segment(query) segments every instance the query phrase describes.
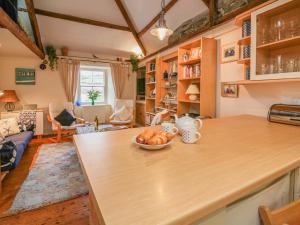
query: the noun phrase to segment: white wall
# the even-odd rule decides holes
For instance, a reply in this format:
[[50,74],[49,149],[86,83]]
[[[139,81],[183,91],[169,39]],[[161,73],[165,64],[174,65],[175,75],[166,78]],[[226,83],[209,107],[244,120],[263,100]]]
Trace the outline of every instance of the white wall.
[[[60,78],[58,71],[44,70],[40,70],[39,67],[41,60],[35,57],[34,58],[24,57],[0,57],[0,90],[7,89],[15,89],[20,101],[17,105],[18,108],[23,104],[38,104],[38,108],[48,107],[49,102],[65,102],[66,98]],[[31,68],[35,69],[36,73],[36,85],[15,85],[15,68]]]

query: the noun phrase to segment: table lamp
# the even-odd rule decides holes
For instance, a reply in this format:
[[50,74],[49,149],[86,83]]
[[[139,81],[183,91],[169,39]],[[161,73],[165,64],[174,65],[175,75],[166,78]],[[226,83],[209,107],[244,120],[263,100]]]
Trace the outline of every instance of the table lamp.
[[194,101],[196,101],[198,99],[197,95],[201,93],[200,92],[199,87],[195,84],[190,84],[186,92],[184,93],[188,95],[189,95],[189,100]]
[[6,90],[2,91],[3,94],[1,95],[0,93],[0,102],[6,103],[5,104],[4,108],[8,111],[13,111],[15,109],[15,105],[14,103],[18,101],[19,101],[19,100],[16,94],[15,90]]

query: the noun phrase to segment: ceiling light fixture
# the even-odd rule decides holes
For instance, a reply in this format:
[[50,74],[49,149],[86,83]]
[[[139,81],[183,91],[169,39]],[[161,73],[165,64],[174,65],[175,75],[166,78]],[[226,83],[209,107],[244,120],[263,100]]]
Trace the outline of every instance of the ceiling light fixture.
[[165,0],[162,0],[161,5],[162,9],[158,23],[150,32],[153,35],[158,37],[161,41],[165,39],[167,37],[173,34],[173,31],[167,27],[165,17]]

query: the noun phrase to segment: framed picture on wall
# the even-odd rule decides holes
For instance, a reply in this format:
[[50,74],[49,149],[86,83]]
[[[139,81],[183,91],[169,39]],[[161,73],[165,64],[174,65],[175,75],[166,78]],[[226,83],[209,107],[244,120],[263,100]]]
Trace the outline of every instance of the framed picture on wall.
[[220,60],[221,58],[221,63],[227,63],[231,62],[236,61],[239,59],[239,47],[237,43],[229,43],[231,44],[226,44],[221,46],[220,55],[221,53]]
[[239,90],[239,89],[238,85],[233,83],[228,83],[225,82],[221,83],[221,96],[223,97],[238,98]]
[[35,85],[35,71],[34,69],[20,68],[16,68],[15,71],[15,76],[16,84],[23,85]]

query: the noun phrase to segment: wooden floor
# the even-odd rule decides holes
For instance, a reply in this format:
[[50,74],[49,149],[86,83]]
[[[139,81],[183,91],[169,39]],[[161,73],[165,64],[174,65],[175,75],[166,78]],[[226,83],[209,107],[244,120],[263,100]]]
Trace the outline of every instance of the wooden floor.
[[9,173],[5,178],[2,183],[2,192],[0,198],[0,224],[11,225],[50,225],[59,224],[66,225],[70,224],[75,225],[88,225],[89,214],[88,203],[88,196],[81,197],[71,200],[60,203],[54,204],[43,208],[22,213],[12,216],[4,216],[4,212],[9,209],[21,185],[25,179],[34,160],[37,155],[38,147],[43,143],[47,143],[47,140],[41,141],[34,140],[30,144],[24,153],[23,157],[18,167],[14,170]]

